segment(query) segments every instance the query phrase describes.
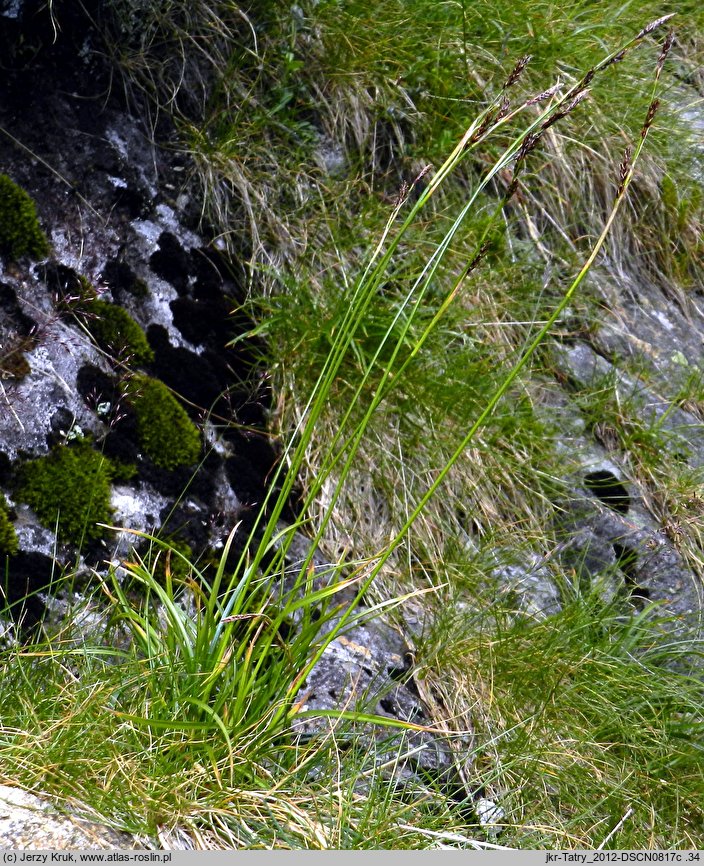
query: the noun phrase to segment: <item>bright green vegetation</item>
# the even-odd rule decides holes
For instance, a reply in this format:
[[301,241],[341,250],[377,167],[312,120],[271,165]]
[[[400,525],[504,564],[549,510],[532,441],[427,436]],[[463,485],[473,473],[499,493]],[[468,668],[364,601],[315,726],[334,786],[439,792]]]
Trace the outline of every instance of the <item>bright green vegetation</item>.
[[148,343],[143,330],[122,307],[96,299],[82,305],[86,326],[100,348],[123,361],[127,360],[138,365],[146,364],[153,360],[154,354]]
[[180,584],[191,574],[193,566],[193,550],[189,544],[176,536],[167,536],[158,543],[149,544],[148,553],[142,557],[146,568],[160,584],[168,585],[170,580]]
[[[580,848],[598,845],[627,817],[609,844],[616,848],[701,846],[701,756],[703,683],[684,673],[691,645],[663,642],[657,617],[630,620],[595,597],[578,597],[556,616],[537,622],[500,603],[457,608],[458,597],[442,596],[444,611],[419,647],[418,681],[438,696],[452,712],[450,730],[474,729],[474,746],[461,757],[472,761],[470,771],[505,808],[504,833],[495,841],[430,778],[425,784],[397,783],[375,769],[375,748],[358,738],[343,719],[333,723],[329,737],[298,745],[283,734],[291,685],[321,636],[311,619],[284,642],[277,629],[293,611],[291,598],[272,607],[265,593],[240,579],[237,603],[219,605],[214,598],[228,578],[221,569],[190,601],[193,582],[172,577],[161,583],[137,560],[127,589],[115,578],[103,587],[114,606],[116,634],[76,638],[68,620],[51,641],[4,653],[0,692],[5,707],[0,753],[6,773],[29,787],[64,796],[69,792],[117,827],[151,834],[165,822],[219,845],[375,848],[430,848],[439,841],[454,847],[482,846],[483,841],[521,848]],[[133,645],[123,648],[124,628],[132,634]],[[303,610],[320,606],[321,598],[309,600]],[[192,564],[187,570],[194,579],[204,578]],[[91,749],[81,748],[90,733]],[[473,565],[463,562],[465,578]]]
[[[12,695],[0,745],[5,772],[28,786],[87,803],[120,827],[152,832],[166,820],[208,843],[284,847],[398,847],[669,848],[704,846],[701,642],[673,629],[657,609],[636,615],[622,598],[609,603],[560,568],[552,528],[563,481],[580,468],[579,455],[558,448],[561,418],[552,407],[563,395],[545,347],[553,335],[582,336],[607,314],[599,283],[646,279],[688,293],[701,288],[701,207],[684,109],[697,103],[683,81],[701,82],[704,11],[689,0],[677,9],[682,32],[654,87],[665,26],[632,41],[646,23],[671,10],[669,4],[478,2],[272,2],[243,15],[233,3],[173,4],[170,19],[156,6],[111,33],[128,85],[174,116],[186,151],[194,153],[208,217],[237,248],[243,227],[250,233],[257,290],[249,305],[268,341],[268,363],[278,401],[272,425],[284,444],[281,466],[250,553],[205,571],[176,548],[162,574],[153,556],[126,565],[132,584],[110,574],[102,588],[133,644],[118,653],[111,633],[67,644],[64,632],[37,653],[9,652],[0,688]],[[496,840],[433,778],[398,783],[376,766],[373,746],[359,736],[360,718],[329,718],[330,734],[307,744],[287,735],[306,672],[346,621],[333,624],[337,590],[346,578],[369,603],[404,598],[389,614],[413,645],[416,681],[439,728],[455,734],[468,797],[480,787],[506,811]],[[680,515],[687,528],[679,549],[698,568],[702,562],[700,472],[665,467],[662,429],[643,420],[641,407],[599,383],[575,395],[589,430],[608,422],[614,445],[656,513]],[[190,441],[186,464],[198,459],[198,433],[174,434],[185,414],[164,387],[140,375],[129,385],[146,451],[157,461]],[[562,593],[563,611],[549,616],[523,611],[518,594],[495,575],[497,551],[541,556]],[[282,557],[292,535],[278,524],[287,495],[299,481],[306,501],[299,526],[332,562],[329,589],[311,587],[308,558],[294,576]],[[703,405],[701,382],[694,378],[675,396],[679,404]],[[610,56],[589,83],[590,98],[572,106],[583,74]],[[534,57],[504,95],[502,87],[519,57]],[[651,126],[641,133],[653,93],[666,99]],[[523,104],[559,79],[563,88],[537,104]],[[400,183],[412,184],[429,162],[435,165],[404,199]],[[406,613],[424,621],[422,634],[404,625]],[[75,747],[88,733],[95,745],[89,756]],[[320,144],[340,157],[326,170]],[[534,149],[521,145],[550,120]],[[139,408],[139,394],[154,398],[151,411]],[[631,162],[619,168],[626,143],[632,144]],[[296,589],[281,596],[283,571]],[[202,87],[208,66],[216,82]]]
[[200,434],[182,407],[166,386],[160,381],[144,375],[136,375],[129,380],[126,386],[126,395],[135,411],[140,442],[146,454],[161,468],[171,469],[196,463],[200,455]]
[[105,530],[96,524],[109,522],[111,513],[110,498],[111,467],[109,461],[95,450],[86,442],[78,442],[70,445],[57,446],[47,455],[30,461],[22,466],[17,489],[17,497],[32,507],[41,522],[50,529],[56,528],[60,539],[79,546],[83,540],[92,540],[100,538]]
[[[650,848],[666,844],[701,845],[701,791],[704,778],[698,754],[704,726],[700,705],[704,692],[702,678],[673,672],[687,670],[686,653],[694,647],[663,640],[656,617],[627,618],[595,597],[584,597],[569,603],[560,614],[538,622],[494,608],[497,618],[493,623],[478,609],[467,616],[447,615],[436,623],[437,633],[428,639],[440,655],[426,659],[431,683],[456,706],[476,706],[477,739],[474,769],[490,790],[501,794],[509,828],[499,841],[522,848],[589,847],[599,843],[628,816],[607,846],[614,848]],[[438,678],[438,669],[450,672],[449,685]],[[471,668],[471,679],[461,672]],[[459,684],[460,693],[450,693]]]
[[8,554],[12,555],[16,553],[18,549],[18,541],[14,526],[10,519],[8,506],[4,496],[0,493],[0,555],[4,556]]
[[28,194],[5,174],[0,174],[0,253],[12,259],[17,259],[23,256],[29,256],[33,258],[41,258],[49,254],[49,244],[39,224],[34,203]]

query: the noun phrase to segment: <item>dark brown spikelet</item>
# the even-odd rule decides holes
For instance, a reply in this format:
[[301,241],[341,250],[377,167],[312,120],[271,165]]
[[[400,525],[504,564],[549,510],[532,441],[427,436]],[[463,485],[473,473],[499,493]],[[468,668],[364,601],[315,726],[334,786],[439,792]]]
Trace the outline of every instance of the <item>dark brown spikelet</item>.
[[581,91],[587,88],[593,79],[596,74],[596,70],[593,68],[588,70],[581,81],[579,86],[579,90]]
[[619,166],[619,185],[617,191],[617,197],[620,197],[623,193],[630,170],[632,166],[632,158],[633,150],[630,145],[625,148],[623,157]]
[[489,248],[489,242],[484,242],[481,246],[477,253],[465,268],[464,275],[466,276],[477,268],[486,254],[486,253]]
[[407,197],[409,192],[409,185],[405,180],[401,182],[401,186],[396,196],[393,201],[393,207],[396,208],[400,207]]
[[526,106],[530,106],[546,100],[555,95],[561,89],[563,85],[557,82],[556,84],[527,100]]
[[567,105],[557,111],[546,119],[541,125],[541,131],[548,129],[566,116],[589,95],[589,91],[585,88],[578,91]]
[[514,175],[511,180],[504,196],[504,202],[508,203],[518,190],[519,183],[518,178]]
[[489,111],[477,129],[470,138],[470,143],[473,144],[479,141],[486,133],[492,125],[500,120],[508,114],[510,107],[510,102],[504,94],[498,106]]
[[421,183],[421,182],[432,168],[432,164],[426,164],[421,170],[412,182],[414,187]]
[[499,105],[498,110],[496,116],[497,121],[501,119],[507,115],[509,111],[510,107],[510,102],[508,98],[504,95]]
[[525,55],[519,59],[507,79],[503,87],[503,90],[509,89],[512,86],[518,81],[530,60],[531,60],[531,55]]
[[670,13],[653,21],[642,29],[636,36],[634,41],[640,41],[660,27],[671,18],[672,18],[675,13]]
[[486,133],[489,128],[495,120],[497,116],[497,111],[493,108],[486,115],[479,126],[472,135],[470,139],[470,143],[473,144],[480,140]]
[[536,133],[528,133],[523,140],[517,154],[516,161],[516,166],[519,166],[536,146],[541,136],[541,132]]
[[648,133],[660,104],[660,100],[656,98],[650,104],[643,127],[641,131],[641,138],[644,139]]
[[602,68],[606,68],[611,65],[621,62],[625,57],[627,53],[628,49],[624,48],[614,55],[611,59],[606,62]]
[[659,76],[663,68],[666,59],[671,50],[675,40],[675,34],[674,30],[670,30],[665,39],[657,63],[657,75]]

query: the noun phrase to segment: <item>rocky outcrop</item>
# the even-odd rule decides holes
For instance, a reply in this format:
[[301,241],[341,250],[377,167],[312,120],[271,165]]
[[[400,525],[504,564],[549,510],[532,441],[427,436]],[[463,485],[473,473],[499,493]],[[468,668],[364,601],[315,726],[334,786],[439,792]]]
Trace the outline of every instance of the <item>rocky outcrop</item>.
[[[252,347],[228,348],[228,342],[251,326],[245,315],[231,313],[243,299],[243,271],[188,226],[188,201],[175,184],[180,168],[149,145],[136,122],[121,112],[84,113],[80,102],[53,94],[50,114],[39,133],[30,118],[5,109],[0,122],[23,146],[5,136],[0,139],[1,160],[12,180],[32,195],[51,246],[50,257],[40,262],[4,257],[0,269],[3,327],[0,366],[3,370],[0,423],[1,483],[12,513],[21,551],[70,561],[77,546],[76,532],[60,532],[56,549],[51,509],[38,517],[22,479],[26,464],[80,443],[106,459],[112,481],[110,509],[101,520],[145,532],[160,531],[197,550],[220,547],[233,522],[263,498],[264,481],[277,457],[263,427],[269,396]],[[90,565],[124,555],[131,539],[106,533],[80,546],[83,559]],[[66,497],[56,505],[65,516],[72,504]],[[118,309],[123,319],[105,316]],[[14,559],[9,572],[15,580]]]
[[[84,580],[126,556],[136,539],[131,531],[156,534],[196,555],[218,557],[232,527],[240,523],[235,548],[247,534],[277,460],[276,448],[267,435],[266,420],[271,398],[257,340],[241,338],[253,326],[243,309],[247,272],[198,227],[198,203],[191,198],[186,180],[190,169],[184,160],[153,144],[138,120],[111,101],[106,108],[41,81],[35,69],[29,101],[18,102],[19,78],[0,109],[0,164],[13,183],[30,195],[49,246],[43,256],[0,256],[0,386],[0,486],[18,546],[6,559],[15,618],[27,635],[50,615],[63,616],[69,601],[49,585],[53,575],[77,561]],[[414,682],[406,644],[396,631],[370,620],[350,628],[334,639],[302,687],[300,705],[312,710],[365,708],[389,719],[415,722],[419,730],[405,737],[385,728],[367,728],[366,735],[377,739],[383,754],[403,755],[397,771],[407,776],[421,770],[447,775],[453,768],[452,753],[443,739],[421,729],[433,724]],[[106,511],[90,513],[90,527],[68,519],[73,496],[83,501],[94,496],[99,481],[110,491]],[[327,723],[310,718],[295,725],[294,735],[305,738],[323,731]],[[77,627],[99,629],[104,618],[98,609],[86,612]],[[97,521],[120,527],[123,531],[94,530]],[[39,486],[44,478],[52,481],[51,497]]]
[[34,850],[92,850],[111,849],[142,850],[155,848],[149,839],[117,831],[81,817],[74,811],[59,812],[53,804],[46,799],[14,787],[0,784],[0,848],[25,851]]

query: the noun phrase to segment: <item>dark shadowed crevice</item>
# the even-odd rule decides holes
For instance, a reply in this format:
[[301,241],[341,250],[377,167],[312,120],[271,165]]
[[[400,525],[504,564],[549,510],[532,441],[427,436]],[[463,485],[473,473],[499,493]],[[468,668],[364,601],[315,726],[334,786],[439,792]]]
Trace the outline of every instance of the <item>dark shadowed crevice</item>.
[[620,514],[627,514],[631,505],[631,498],[625,485],[611,472],[607,470],[598,470],[586,474],[584,480],[585,486],[607,507]]
[[626,587],[632,598],[646,600],[650,599],[650,592],[648,588],[641,586],[639,582],[638,557],[638,552],[632,548],[618,542],[613,542],[613,548],[619,570],[623,574]]

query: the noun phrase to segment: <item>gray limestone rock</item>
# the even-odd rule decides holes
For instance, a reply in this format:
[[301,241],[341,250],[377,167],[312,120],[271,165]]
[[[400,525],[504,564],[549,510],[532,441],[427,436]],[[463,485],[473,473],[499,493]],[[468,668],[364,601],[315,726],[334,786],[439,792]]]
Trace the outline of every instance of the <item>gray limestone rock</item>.
[[149,839],[118,831],[79,816],[75,810],[69,809],[61,812],[45,797],[36,795],[15,787],[0,784],[0,847],[4,850],[13,849],[22,851],[41,850],[63,850],[148,849],[156,850],[159,846],[155,846]]
[[[294,719],[292,731],[301,737],[321,736],[330,730],[331,718],[315,715],[315,710],[334,711],[341,709],[371,713],[387,719],[433,727],[428,712],[413,679],[412,654],[402,635],[360,605],[354,617],[330,643],[303,683],[297,699],[302,713],[311,714]],[[454,765],[453,752],[448,739],[438,732],[392,728],[370,724],[362,727],[368,736],[383,744],[383,754],[394,761],[394,772],[401,776],[410,776],[419,768],[442,775],[451,772]],[[293,578],[310,554],[310,541],[296,532],[288,549],[287,558],[292,576],[284,580],[286,591],[291,593]],[[312,555],[311,563],[314,569],[314,588],[319,590],[339,579],[340,569],[329,563],[317,549]],[[346,608],[354,599],[357,589],[354,585],[336,594],[333,601],[341,607],[340,611],[322,626],[321,633],[327,633],[338,624]]]
[[[309,715],[295,719],[291,729],[302,738],[325,734],[330,728],[330,717],[314,715],[316,710],[347,710],[371,713],[385,718],[433,727],[427,711],[408,670],[408,649],[400,635],[378,621],[372,621],[339,635],[330,643],[302,686],[299,698],[301,712]],[[449,739],[439,733],[420,730],[402,730],[369,724],[362,727],[367,735],[383,744],[382,760],[392,759],[396,775],[408,776],[420,769],[442,775],[452,773],[455,764]]]
[[656,434],[660,433],[669,440],[666,446],[675,459],[684,460],[694,468],[704,467],[704,426],[700,418],[676,406],[672,400],[660,395],[642,380],[626,373],[612,362],[608,361],[586,343],[578,342],[572,346],[557,346],[553,349],[557,365],[576,387],[614,389],[614,398],[627,407],[629,414],[637,416],[642,424]]
[[24,0],[0,0],[0,16],[10,19],[19,20],[23,14]]
[[632,496],[627,508],[620,507],[624,513],[615,510],[612,504],[602,502],[592,491],[585,487],[574,491],[572,499],[564,504],[557,534],[565,540],[561,555],[562,562],[577,574],[582,588],[587,588],[598,580],[607,599],[619,596],[641,609],[647,604],[656,604],[662,612],[673,617],[673,628],[699,634],[702,628],[702,587],[699,579],[645,509],[637,496]]
[[546,558],[530,552],[523,555],[521,562],[502,565],[493,571],[493,577],[500,582],[503,590],[514,593],[518,601],[518,605],[523,614],[535,619],[542,619],[561,611],[563,601],[560,590],[546,562]]

